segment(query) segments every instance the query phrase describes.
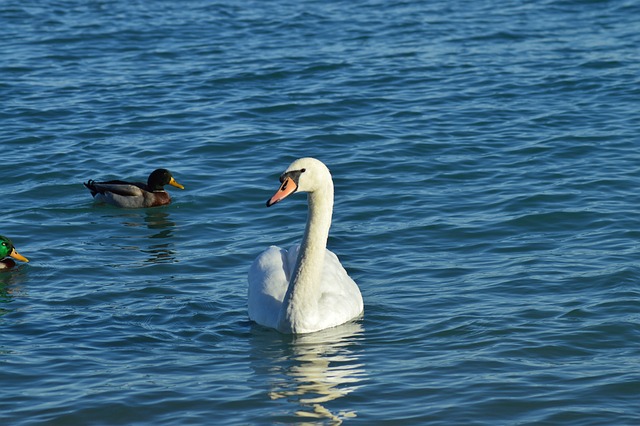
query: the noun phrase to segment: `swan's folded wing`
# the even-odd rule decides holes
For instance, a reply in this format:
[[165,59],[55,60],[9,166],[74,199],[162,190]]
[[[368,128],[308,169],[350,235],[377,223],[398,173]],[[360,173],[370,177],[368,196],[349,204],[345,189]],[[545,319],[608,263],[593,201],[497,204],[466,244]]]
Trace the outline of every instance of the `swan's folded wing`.
[[248,275],[248,304],[249,318],[258,323],[269,327],[276,328],[281,305],[288,286],[289,274],[292,267],[289,266],[288,251],[275,246],[271,246],[259,255],[252,264]]
[[328,315],[339,312],[345,321],[358,316],[363,312],[364,307],[360,289],[344,268],[335,254],[327,249],[326,252],[322,280],[322,290],[321,303],[326,307]]

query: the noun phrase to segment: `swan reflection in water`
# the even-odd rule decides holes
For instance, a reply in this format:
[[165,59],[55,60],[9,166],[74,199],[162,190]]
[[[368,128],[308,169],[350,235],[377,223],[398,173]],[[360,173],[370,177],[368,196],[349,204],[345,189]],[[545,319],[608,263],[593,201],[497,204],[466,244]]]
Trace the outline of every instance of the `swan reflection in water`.
[[[343,420],[358,416],[354,410],[340,410],[334,413],[330,408],[331,402],[344,397],[358,389],[366,379],[365,365],[359,360],[360,356],[357,343],[363,336],[362,324],[352,322],[314,333],[290,336],[284,336],[276,342],[279,347],[261,348],[270,351],[277,351],[261,359],[272,361],[263,373],[272,380],[268,394],[272,400],[286,399],[298,405],[294,413],[304,425],[305,421],[312,423],[329,420],[330,424],[341,424]],[[268,333],[269,337],[273,339],[273,333]]]

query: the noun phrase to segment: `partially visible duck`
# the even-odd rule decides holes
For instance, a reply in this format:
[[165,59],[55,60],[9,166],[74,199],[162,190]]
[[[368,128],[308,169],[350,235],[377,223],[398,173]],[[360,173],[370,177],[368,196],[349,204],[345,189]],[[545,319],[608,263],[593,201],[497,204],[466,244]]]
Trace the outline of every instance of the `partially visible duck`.
[[16,259],[25,262],[30,262],[27,258],[19,254],[15,249],[11,240],[4,236],[0,236],[0,270],[13,268],[17,263],[12,259]]
[[87,181],[84,186],[88,188],[95,200],[111,204],[118,207],[127,208],[141,208],[161,206],[170,204],[171,200],[169,193],[164,190],[164,185],[170,185],[184,190],[184,186],[178,183],[167,169],[157,169],[150,174],[146,184],[141,182],[130,182],[119,180],[100,182],[92,180]]

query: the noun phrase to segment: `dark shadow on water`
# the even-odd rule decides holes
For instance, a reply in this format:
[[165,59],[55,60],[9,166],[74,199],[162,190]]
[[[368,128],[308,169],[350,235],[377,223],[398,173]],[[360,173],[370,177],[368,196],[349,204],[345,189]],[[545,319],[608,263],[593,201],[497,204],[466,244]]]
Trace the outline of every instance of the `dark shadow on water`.
[[259,383],[268,383],[267,397],[273,400],[284,400],[293,404],[292,413],[302,424],[306,423],[329,422],[329,424],[341,424],[345,419],[357,417],[357,412],[353,409],[331,409],[332,405],[344,406],[339,400],[361,387],[366,379],[366,369],[360,358],[358,342],[363,338],[363,326],[359,323],[355,322],[315,333],[295,336],[288,336],[256,326],[252,334],[253,366]]

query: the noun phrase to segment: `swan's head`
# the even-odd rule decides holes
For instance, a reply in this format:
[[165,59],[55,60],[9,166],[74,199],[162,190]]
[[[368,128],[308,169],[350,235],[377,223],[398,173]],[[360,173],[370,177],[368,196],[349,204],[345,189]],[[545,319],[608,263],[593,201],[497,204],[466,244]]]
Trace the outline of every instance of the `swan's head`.
[[268,207],[282,200],[288,196],[296,192],[313,192],[322,187],[332,182],[330,171],[322,162],[316,159],[308,157],[295,160],[285,171],[280,177],[281,186],[278,190],[266,203]]

